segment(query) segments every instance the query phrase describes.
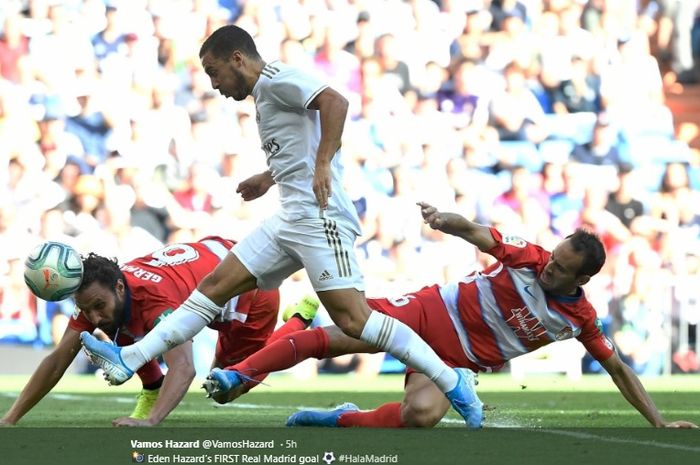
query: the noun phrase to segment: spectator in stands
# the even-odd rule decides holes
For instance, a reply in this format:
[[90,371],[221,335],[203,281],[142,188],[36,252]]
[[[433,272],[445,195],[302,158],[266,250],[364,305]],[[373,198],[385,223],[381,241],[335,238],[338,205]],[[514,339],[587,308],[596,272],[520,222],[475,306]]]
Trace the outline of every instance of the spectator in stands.
[[635,371],[643,375],[661,375],[668,360],[668,350],[670,346],[668,326],[668,319],[663,315],[664,296],[659,286],[653,284],[656,274],[654,267],[658,267],[660,263],[652,261],[638,264],[638,268],[634,272],[633,281],[628,293],[619,299],[617,303],[618,307],[614,310],[614,316],[617,320],[618,329],[614,333],[613,337],[622,355],[630,359]]
[[493,209],[491,213],[491,222],[498,224],[506,224],[516,226],[522,229],[524,238],[535,238],[540,231],[549,228],[549,199],[543,191],[537,191],[533,175],[525,168],[521,166],[511,168],[511,187],[494,201]]
[[395,36],[391,34],[383,34],[376,39],[375,46],[375,55],[378,59],[383,74],[393,80],[396,88],[403,94],[413,89],[412,83],[408,66],[400,59]]
[[501,141],[529,141],[535,143],[541,142],[547,137],[546,124],[544,120],[544,113],[536,98],[526,85],[525,74],[523,68],[515,62],[511,62],[505,69],[506,88],[503,92],[494,96],[490,107],[492,123],[497,130]]
[[581,163],[601,166],[606,165],[616,166],[620,164],[621,158],[617,145],[617,130],[611,126],[609,119],[604,115],[600,115],[597,119],[594,128],[591,142],[583,144],[576,145],[571,154],[571,160]]
[[518,17],[524,24],[527,19],[527,8],[523,3],[517,0],[493,0],[490,4],[489,11],[493,19],[492,22],[491,27],[493,31],[503,31],[503,24],[508,17]]
[[454,114],[453,123],[455,127],[463,127],[469,125],[484,127],[488,123],[489,87],[488,80],[494,77],[480,65],[470,60],[465,60],[455,65],[451,88],[438,90],[439,109],[444,113]]
[[607,203],[605,209],[613,214],[621,221],[623,225],[629,228],[633,220],[644,213],[644,207],[641,201],[636,198],[637,188],[633,171],[633,167],[627,163],[622,163],[618,165],[618,187],[616,191],[609,194]]
[[700,195],[690,187],[688,168],[684,163],[673,162],[666,165],[658,192],[655,193],[651,201],[651,215],[656,218],[665,220],[674,226],[691,225],[698,221],[698,211],[700,203]]
[[600,110],[600,80],[598,76],[592,73],[590,69],[591,63],[584,58],[574,55],[571,59],[571,78],[561,82],[559,89],[555,92],[553,108],[556,113],[596,112],[597,114]]
[[0,259],[0,315],[0,342],[21,343],[31,343],[37,338],[36,299],[24,282],[23,274],[24,268],[22,256],[5,256]]
[[120,20],[126,20],[126,18],[121,18],[118,9],[113,5],[107,5],[105,9],[105,19],[106,21],[104,29],[96,34],[91,41],[94,51],[95,57],[100,65],[105,61],[109,60],[113,54],[117,54],[126,55],[127,44],[126,43],[126,35],[121,28]]
[[29,50],[29,41],[22,29],[22,24],[23,18],[19,13],[9,12],[5,17],[1,36],[0,37],[0,76],[5,79],[14,83],[19,83],[20,79],[20,64],[21,60],[26,60]]
[[81,141],[85,160],[92,170],[97,166],[105,161],[107,154],[106,142],[113,125],[109,120],[106,113],[96,105],[95,98],[96,87],[98,83],[89,78],[77,83],[75,96],[80,109],[78,114],[67,118],[65,122],[65,132],[75,136]]

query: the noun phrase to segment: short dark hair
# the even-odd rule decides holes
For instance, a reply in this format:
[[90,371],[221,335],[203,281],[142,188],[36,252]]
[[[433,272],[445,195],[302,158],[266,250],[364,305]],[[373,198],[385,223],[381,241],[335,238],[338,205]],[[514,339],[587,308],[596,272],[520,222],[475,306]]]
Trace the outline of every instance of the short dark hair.
[[91,252],[87,257],[82,257],[83,265],[83,278],[80,286],[79,291],[89,287],[92,283],[96,282],[107,287],[112,290],[116,289],[117,280],[124,278],[123,274],[118,265],[116,258],[107,258]]
[[208,53],[219,59],[230,55],[234,50],[238,50],[247,56],[255,58],[260,58],[257,48],[253,39],[248,32],[238,26],[232,25],[225,25],[216,30],[205,40],[200,49],[199,56],[201,58]]
[[606,254],[605,249],[599,237],[594,233],[579,227],[574,233],[566,237],[570,242],[575,252],[579,253],[583,253],[583,260],[577,275],[583,275],[592,276],[598,273],[604,264],[606,259]]

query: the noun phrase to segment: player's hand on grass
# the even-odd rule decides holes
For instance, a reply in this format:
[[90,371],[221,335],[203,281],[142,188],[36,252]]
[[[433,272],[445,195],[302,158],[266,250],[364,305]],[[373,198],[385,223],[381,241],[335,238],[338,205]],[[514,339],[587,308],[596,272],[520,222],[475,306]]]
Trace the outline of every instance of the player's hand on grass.
[[663,427],[667,428],[690,429],[698,428],[698,426],[691,422],[681,420],[677,421],[664,423]]
[[255,175],[241,182],[238,186],[236,192],[241,194],[243,200],[250,201],[260,197],[265,194],[274,183],[274,181],[270,172],[266,170],[266,172]]
[[4,419],[0,419],[0,427],[5,427],[14,426],[14,423],[13,423],[9,421]]
[[125,426],[130,427],[143,427],[154,426],[156,423],[149,419],[137,419],[130,417],[122,417],[116,419],[112,421],[113,426],[121,427]]

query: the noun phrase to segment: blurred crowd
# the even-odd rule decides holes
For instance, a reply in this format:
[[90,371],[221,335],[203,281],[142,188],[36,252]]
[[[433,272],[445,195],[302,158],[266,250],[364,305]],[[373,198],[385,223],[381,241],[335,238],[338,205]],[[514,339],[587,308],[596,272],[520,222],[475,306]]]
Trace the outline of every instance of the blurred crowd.
[[[700,2],[695,0],[114,0],[3,0],[0,9],[0,341],[48,345],[61,335],[72,305],[36,302],[22,281],[23,257],[38,242],[48,239],[68,242],[83,253],[91,251],[125,260],[153,251],[163,243],[196,240],[210,233],[240,239],[277,208],[276,191],[246,205],[234,191],[240,181],[267,168],[256,127],[253,101],[227,101],[212,89],[197,56],[202,40],[221,25],[233,22],[250,32],[267,62],[278,59],[317,72],[351,101],[342,147],[346,184],[364,227],[358,245],[369,296],[400,295],[428,284],[456,279],[490,260],[462,241],[425,228],[414,202],[422,200],[550,248],[580,225],[599,232],[608,250],[607,265],[586,287],[607,332],[636,371],[647,374],[698,371],[696,328],[700,314],[697,280],[700,264],[700,154],[687,146],[700,132],[692,122],[678,128],[665,101],[665,88],[697,82],[700,53]],[[282,287],[283,306],[310,290],[303,274],[291,277]]]

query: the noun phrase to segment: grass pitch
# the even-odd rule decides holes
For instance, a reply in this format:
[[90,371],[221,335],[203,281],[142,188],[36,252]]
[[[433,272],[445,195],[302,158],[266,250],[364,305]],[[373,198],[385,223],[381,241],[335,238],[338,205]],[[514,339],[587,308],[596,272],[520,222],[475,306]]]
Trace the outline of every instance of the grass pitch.
[[[102,380],[91,376],[68,376],[14,428],[0,430],[0,448],[23,453],[8,463],[21,463],[22,457],[32,457],[27,463],[62,463],[49,458],[59,453],[70,460],[64,463],[81,463],[87,453],[101,455],[100,463],[132,463],[133,440],[143,441],[174,437],[192,440],[206,437],[264,439],[276,439],[278,446],[290,440],[295,453],[310,452],[318,461],[330,448],[338,458],[344,451],[361,455],[345,456],[344,463],[438,463],[513,464],[574,462],[657,464],[661,463],[700,464],[700,430],[654,430],[623,398],[607,376],[591,376],[574,383],[560,376],[534,376],[518,383],[507,375],[481,375],[478,390],[487,407],[485,427],[482,431],[466,431],[460,418],[453,411],[433,430],[403,430],[282,428],[288,415],[301,408],[331,408],[344,401],[352,401],[364,410],[402,398],[403,377],[395,375],[362,381],[348,376],[328,376],[302,381],[283,375],[273,375],[266,380],[267,386],[260,386],[232,404],[220,406],[205,398],[196,382],[180,405],[159,427],[150,429],[118,429],[109,427],[111,419],[129,414],[140,386],[134,380],[121,387],[107,387]],[[642,380],[667,420],[684,419],[700,424],[700,376],[675,376]],[[8,409],[28,378],[0,376],[0,412]],[[202,455],[203,463],[221,463],[217,457]],[[395,454],[396,462],[381,461],[381,454]],[[44,449],[36,446],[36,434],[45,436]],[[171,456],[163,456],[160,463],[174,463]],[[146,454],[143,463],[155,463],[153,456]],[[92,438],[81,445],[76,444],[76,438]],[[293,456],[285,463],[300,463],[300,458]],[[353,461],[355,456],[373,461]]]

